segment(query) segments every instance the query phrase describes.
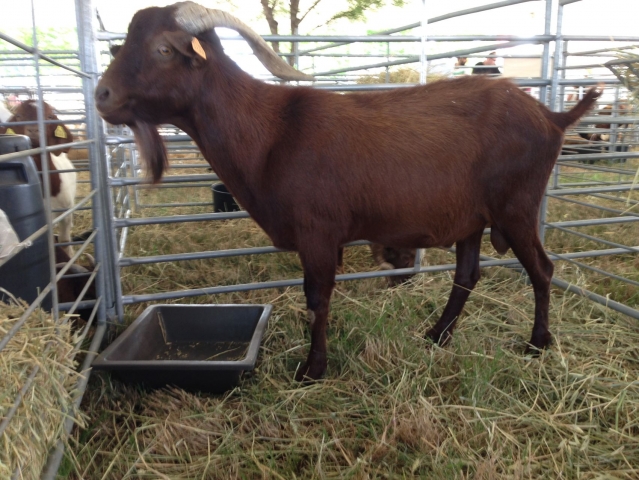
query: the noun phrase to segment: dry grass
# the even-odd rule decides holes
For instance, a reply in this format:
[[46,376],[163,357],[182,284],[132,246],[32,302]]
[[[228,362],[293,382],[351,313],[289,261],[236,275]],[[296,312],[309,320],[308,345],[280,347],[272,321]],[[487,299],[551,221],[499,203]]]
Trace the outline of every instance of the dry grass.
[[[75,348],[69,322],[57,325],[47,313],[37,310],[29,317],[24,325],[0,353],[0,424],[11,409],[18,394],[34,371],[38,371],[32,386],[26,391],[26,395],[4,433],[0,437],[0,478],[34,479],[39,477],[50,450],[58,439],[62,424],[69,413],[73,414],[73,388],[79,378],[73,359]],[[4,337],[26,311],[26,304],[7,304],[0,302],[0,338]],[[16,478],[12,476],[15,471],[19,472]]]
[[[333,296],[329,333],[329,364],[326,379],[305,387],[293,382],[294,371],[308,353],[309,341],[305,319],[305,301],[300,288],[256,291],[187,299],[180,303],[272,303],[274,307],[255,372],[245,375],[238,388],[220,397],[169,389],[151,392],[124,386],[103,375],[94,375],[83,405],[90,418],[85,429],[77,430],[59,477],[77,479],[168,478],[172,479],[333,478],[552,479],[639,478],[639,337],[636,321],[576,296],[553,289],[550,315],[555,344],[538,359],[523,356],[524,343],[529,337],[534,312],[532,290],[515,271],[488,268],[468,302],[451,345],[445,348],[431,347],[422,337],[444,308],[451,285],[451,274],[423,275],[398,288],[387,289],[384,279],[339,283]],[[299,277],[303,274],[296,254],[279,254],[138,266],[122,270],[124,294],[147,293],[207,286]],[[138,227],[130,231],[127,255],[136,256],[268,245],[268,239],[249,219],[217,222]],[[606,285],[597,275],[557,261],[558,276],[636,305],[637,293],[615,281]],[[548,247],[559,252],[593,248],[587,241],[559,232],[548,232]],[[549,220],[594,218],[593,211],[554,200],[550,206]],[[638,238],[636,227],[615,225],[581,230],[631,244]],[[636,255],[586,260],[636,278]],[[346,250],[346,272],[375,269],[366,247],[353,247]],[[178,202],[186,198],[182,191],[155,189],[140,193],[145,203]],[[455,256],[443,250],[428,250],[424,263],[452,263]],[[191,189],[187,201],[210,201],[210,189]],[[151,216],[167,214],[175,210],[156,208],[137,213]],[[135,318],[146,305],[127,307],[127,320]],[[179,213],[211,211],[209,207],[183,207]],[[482,252],[494,255],[488,244]]]
[[72,458],[63,474],[69,478],[553,478],[592,478],[607,474],[611,478],[635,478],[639,473],[639,361],[636,345],[639,340],[635,322],[582,299],[555,291],[550,309],[556,344],[538,360],[523,356],[523,346],[531,331],[532,292],[513,272],[495,269],[488,272],[470,299],[450,348],[431,348],[422,336],[445,304],[450,284],[448,275],[422,276],[410,284],[389,291],[374,281],[339,284],[333,299],[327,379],[304,388],[292,380],[295,368],[309,350],[303,313],[304,300],[299,288],[215,297],[206,301],[270,302],[275,305],[256,371],[244,378],[239,388],[223,396],[192,394],[170,389],[150,393],[125,387],[102,376],[94,378],[84,406],[91,416],[87,429],[75,433]]

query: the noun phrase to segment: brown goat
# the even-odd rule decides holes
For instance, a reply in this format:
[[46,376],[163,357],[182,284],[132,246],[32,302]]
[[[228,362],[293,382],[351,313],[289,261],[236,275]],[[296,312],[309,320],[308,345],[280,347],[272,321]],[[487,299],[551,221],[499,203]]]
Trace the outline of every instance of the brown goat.
[[99,83],[95,93],[99,114],[110,123],[130,125],[154,182],[160,180],[167,163],[166,150],[154,125],[172,123],[190,135],[226,186],[279,248],[298,251],[304,271],[304,287],[311,326],[311,345],[306,363],[297,370],[296,379],[317,379],[324,374],[327,363],[326,328],[340,246],[358,239],[404,248],[449,247],[456,243],[457,266],[451,296],[439,320],[426,335],[440,345],[448,340],[465,303],[480,276],[479,259],[482,231],[491,225],[491,242],[501,254],[511,248],[530,276],[535,296],[535,317],[529,348],[542,349],[552,341],[548,326],[549,287],[554,268],[538,237],[538,213],[547,182],[560,151],[565,130],[591,108],[600,92],[592,88],[570,112],[552,112],[507,80],[477,76],[434,82],[428,85],[364,94],[344,95],[312,88],[269,84],[253,79],[224,54],[215,26],[236,29],[249,43],[256,54],[272,73],[284,79],[309,79],[280,59],[253,30],[227,13],[186,2],[166,7],[137,11],[129,27],[127,39]]
[[[77,177],[76,173],[67,171],[75,168],[73,164],[68,157],[69,147],[46,153],[50,180],[51,208],[55,210],[67,210],[74,206],[75,200]],[[59,145],[73,142],[72,134],[64,124],[46,124],[46,140],[47,146]],[[35,100],[28,100],[18,105],[8,123],[19,122],[37,122],[37,105]],[[28,136],[33,148],[40,148],[39,128],[37,124],[30,125],[19,125],[8,127],[0,127],[0,133],[18,134]],[[60,221],[60,242],[70,242],[73,223],[72,214]],[[44,101],[44,120],[59,120],[51,106]],[[33,155],[33,159],[38,171],[42,173],[42,163],[40,155]],[[71,246],[64,247],[68,254],[72,255],[73,251]],[[53,216],[61,215],[58,213]]]

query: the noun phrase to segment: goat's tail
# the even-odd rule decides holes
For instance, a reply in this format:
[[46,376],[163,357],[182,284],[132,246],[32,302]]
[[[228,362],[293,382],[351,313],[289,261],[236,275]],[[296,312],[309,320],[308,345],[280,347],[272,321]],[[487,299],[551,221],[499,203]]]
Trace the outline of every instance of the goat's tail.
[[602,93],[604,84],[600,83],[595,87],[589,89],[582,99],[570,110],[566,112],[550,112],[550,120],[556,125],[563,130],[565,130],[576,122],[593,107],[596,101]]

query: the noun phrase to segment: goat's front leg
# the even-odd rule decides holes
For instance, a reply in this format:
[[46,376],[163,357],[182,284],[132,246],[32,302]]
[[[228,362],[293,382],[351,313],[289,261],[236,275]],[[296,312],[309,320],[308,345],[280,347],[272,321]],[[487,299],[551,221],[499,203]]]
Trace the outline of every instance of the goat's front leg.
[[[71,232],[73,224],[73,219],[71,214],[66,217],[59,222],[59,233],[58,238],[60,243],[64,243],[71,242]],[[73,256],[74,252],[72,246],[68,245],[69,246],[62,247],[69,256]]]
[[304,271],[304,291],[307,301],[307,308],[311,332],[311,345],[309,354],[305,363],[299,368],[295,377],[296,381],[313,380],[321,378],[326,371],[327,363],[327,352],[326,331],[328,318],[330,298],[335,284],[335,277],[338,249],[334,248],[330,249],[324,248],[318,250],[316,246],[312,251],[300,251],[300,257]]

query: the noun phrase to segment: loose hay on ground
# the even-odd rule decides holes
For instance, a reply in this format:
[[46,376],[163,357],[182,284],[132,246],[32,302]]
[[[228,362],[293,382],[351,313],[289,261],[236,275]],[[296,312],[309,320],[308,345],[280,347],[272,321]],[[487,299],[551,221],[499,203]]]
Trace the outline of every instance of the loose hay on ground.
[[[3,434],[0,434],[0,478],[38,479],[50,450],[57,440],[64,422],[69,414],[75,414],[72,407],[73,395],[72,390],[78,379],[73,358],[75,351],[69,322],[57,325],[49,314],[41,310],[36,310],[7,345],[0,353],[0,425],[4,421],[18,394],[34,370],[38,369],[33,385],[27,390],[22,402]],[[23,303],[10,305],[0,302],[0,338],[4,337],[26,311],[27,306]],[[21,471],[17,477],[11,476],[18,467]]]
[[[113,383],[106,377],[95,378],[85,408],[91,415],[88,430],[76,432],[73,449],[74,461],[67,463],[68,478],[446,478],[597,478],[603,476],[632,479],[639,475],[639,336],[634,321],[572,295],[555,290],[550,304],[555,345],[538,359],[523,356],[523,346],[530,333],[533,313],[532,290],[512,271],[498,269],[487,271],[476,292],[471,296],[451,346],[430,348],[422,335],[445,305],[450,284],[449,275],[421,276],[408,285],[389,290],[374,282],[339,283],[332,303],[328,378],[305,388],[292,381],[296,366],[308,350],[303,314],[304,299],[300,289],[248,292],[244,301],[270,301],[275,306],[256,371],[243,379],[239,388],[221,397],[193,394],[174,389],[146,392]],[[225,303],[231,296],[218,296],[208,300]]]

